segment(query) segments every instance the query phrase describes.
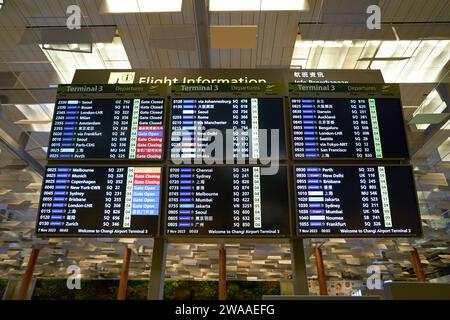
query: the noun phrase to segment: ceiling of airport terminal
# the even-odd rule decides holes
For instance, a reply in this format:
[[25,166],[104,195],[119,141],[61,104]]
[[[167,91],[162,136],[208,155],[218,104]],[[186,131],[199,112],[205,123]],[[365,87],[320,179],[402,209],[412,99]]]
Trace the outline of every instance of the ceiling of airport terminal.
[[[183,41],[178,41],[169,49],[165,48],[171,39],[186,39],[190,44],[196,36],[195,32],[181,32],[176,26],[185,27],[190,31],[196,24],[193,0],[184,0],[182,13],[126,14],[105,15],[99,12],[101,0],[51,0],[31,1],[17,0],[6,3],[0,14],[0,39],[4,45],[1,49],[2,61],[16,64],[26,72],[53,72],[38,46],[31,44],[17,45],[25,29],[38,33],[40,27],[66,27],[66,8],[75,2],[80,5],[83,25],[92,27],[92,32],[116,25],[124,45],[132,68],[145,68],[160,67],[164,68],[199,67],[198,51],[203,48],[191,46],[186,47]],[[310,0],[310,11],[296,12],[210,12],[209,17],[209,25],[258,25],[257,47],[253,49],[209,49],[210,57],[210,67],[221,68],[235,67],[240,68],[250,68],[268,66],[290,66],[296,36],[298,32],[318,37],[316,31],[329,37],[337,37],[341,30],[348,30],[359,25],[352,26],[336,23],[331,24],[322,22],[322,12],[328,1],[316,0]],[[389,23],[398,23],[441,22],[431,26],[430,32],[442,29],[442,23],[450,21],[450,6],[448,1],[430,0],[414,1],[414,5],[408,0],[380,1],[383,28],[390,28]],[[358,34],[357,39],[370,39],[371,30],[364,28],[365,34]],[[361,0],[341,1],[343,8],[347,1],[349,9]],[[415,30],[413,26],[406,25],[409,30]],[[158,48],[153,42],[159,43],[162,48]],[[209,44],[201,43],[201,47]]]
[[[0,144],[0,277],[21,275],[32,245],[44,246],[36,272],[40,276],[65,276],[65,267],[75,262],[85,267],[83,276],[94,278],[118,278],[123,248],[128,245],[134,252],[131,273],[132,278],[147,277],[151,264],[152,240],[126,239],[86,239],[38,240],[32,235],[40,191],[40,176],[37,167],[44,164],[56,85],[69,79],[76,68],[186,68],[206,67],[217,68],[257,68],[290,67],[296,57],[296,41],[319,41],[305,51],[311,67],[320,67],[322,62],[331,68],[366,68],[371,64],[382,66],[395,75],[416,51],[414,46],[430,45],[442,51],[425,50],[425,54],[435,53],[439,71],[431,81],[428,74],[416,73],[401,85],[401,90],[410,148],[412,152],[425,235],[422,240],[342,240],[306,241],[309,275],[315,275],[313,247],[321,244],[328,274],[332,277],[356,278],[365,276],[367,266],[375,262],[381,266],[386,278],[409,279],[414,277],[409,255],[412,245],[417,245],[428,276],[448,270],[450,263],[449,235],[450,123],[438,123],[422,129],[413,123],[414,116],[427,118],[427,114],[448,113],[450,35],[450,0],[390,0],[370,1],[381,6],[382,28],[380,32],[361,27],[361,12],[355,10],[370,2],[359,0],[339,1],[339,7],[332,6],[335,0],[309,0],[309,10],[298,12],[209,12],[195,0],[184,0],[181,13],[115,14],[100,14],[101,0],[6,0],[0,12],[0,127],[2,140]],[[291,277],[289,244],[227,244],[229,279],[285,279]],[[218,279],[217,244],[170,244],[167,259],[167,276],[171,278],[202,279]],[[256,48],[211,48],[209,41],[209,26],[229,26],[257,26]],[[38,45],[51,33],[64,47],[81,49],[81,45],[73,47],[73,39],[89,36],[93,39],[93,54],[44,50]],[[66,29],[66,8],[72,4],[80,5],[82,17],[82,34],[76,34]],[[372,39],[384,51],[396,60],[381,61],[377,55],[359,56],[362,51],[357,45],[361,42],[369,46]],[[411,56],[397,56],[406,42],[396,43],[393,26],[401,40],[433,36],[424,44],[408,42]],[[340,61],[326,60],[330,52],[341,57]],[[64,29],[63,38],[59,32],[52,32],[51,28]],[[387,49],[399,44],[392,53]],[[346,48],[350,40],[354,48]],[[377,41],[391,39],[392,43]]]

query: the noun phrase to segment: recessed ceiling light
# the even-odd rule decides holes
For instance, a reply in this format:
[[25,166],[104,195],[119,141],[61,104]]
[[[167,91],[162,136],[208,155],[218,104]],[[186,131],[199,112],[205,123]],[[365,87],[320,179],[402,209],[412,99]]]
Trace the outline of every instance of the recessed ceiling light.
[[209,0],[209,10],[212,11],[291,11],[308,10],[309,8],[307,0],[238,0]]
[[126,0],[128,1],[120,0],[103,0],[101,8],[101,13],[138,13],[175,12],[180,12],[182,9],[182,0],[164,0],[160,1],[152,0]]

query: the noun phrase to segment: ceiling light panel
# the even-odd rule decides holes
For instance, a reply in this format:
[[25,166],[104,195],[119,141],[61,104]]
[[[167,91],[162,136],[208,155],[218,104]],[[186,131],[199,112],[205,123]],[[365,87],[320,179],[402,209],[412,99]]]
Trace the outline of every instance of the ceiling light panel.
[[297,11],[301,10],[304,11],[309,9],[307,0],[209,0],[209,10],[212,11]]
[[414,83],[418,82],[427,83],[439,81],[444,67],[450,59],[450,40],[435,40],[393,41],[389,40],[381,41],[348,40],[340,41],[330,41],[318,40],[302,41],[298,35],[292,58],[291,67],[300,68],[323,69],[327,68],[342,69],[380,69],[386,82],[393,82]]
[[441,159],[441,161],[450,162],[450,138],[449,138],[441,144],[438,148],[438,152]]
[[16,107],[25,118],[13,122],[18,125],[22,125],[26,126],[28,132],[29,131],[50,132],[51,124],[51,119],[53,115],[54,104],[17,104]]
[[[301,10],[303,11],[308,9],[308,4],[306,0],[262,0],[261,3],[261,10],[264,11],[297,11]],[[226,1],[229,2],[231,1]]]
[[119,36],[114,38],[112,43],[93,44],[92,49],[92,53],[84,52],[71,52],[68,44],[67,46],[67,51],[44,50],[46,49],[44,47],[40,46],[43,51],[55,70],[58,74],[62,83],[70,83],[77,68],[78,69],[127,69],[131,68],[125,49]]
[[[434,90],[430,92],[421,105],[417,109],[413,114],[415,116],[419,114],[437,114],[441,113],[446,109],[447,105],[445,101],[444,102],[435,88]],[[426,130],[430,124],[416,124],[417,130]]]
[[182,8],[182,0],[164,0],[160,1],[154,0],[126,0],[128,1],[120,0],[104,0],[101,7],[101,13],[114,13],[118,14],[123,13],[150,13],[173,12],[181,12]]

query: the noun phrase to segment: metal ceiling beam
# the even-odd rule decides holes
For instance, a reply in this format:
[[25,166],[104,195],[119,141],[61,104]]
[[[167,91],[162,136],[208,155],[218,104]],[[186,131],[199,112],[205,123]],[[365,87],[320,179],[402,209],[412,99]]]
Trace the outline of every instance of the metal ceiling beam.
[[199,60],[199,67],[204,68],[210,68],[209,49],[209,39],[208,35],[209,21],[209,15],[206,0],[199,0],[201,1],[194,0],[193,2],[195,23],[196,35],[198,56]]

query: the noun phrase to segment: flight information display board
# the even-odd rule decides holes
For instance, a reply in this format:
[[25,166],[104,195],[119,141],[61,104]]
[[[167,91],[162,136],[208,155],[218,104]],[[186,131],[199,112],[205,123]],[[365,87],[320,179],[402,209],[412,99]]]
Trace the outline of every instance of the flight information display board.
[[154,160],[161,160],[163,156],[164,130],[164,91],[166,87],[162,86],[134,85],[63,85],[58,87],[58,97],[56,102],[48,153],[48,160],[110,159],[115,160],[119,159]]
[[161,177],[161,167],[107,167],[103,166],[81,167],[61,167],[51,166],[46,168],[46,172],[44,177],[39,211],[36,228],[37,235],[54,237],[63,236],[81,237],[85,236],[96,237],[149,237],[157,234],[160,209]]
[[306,237],[415,237],[422,235],[420,215],[417,203],[416,193],[411,166],[295,166],[294,171],[296,201],[297,231],[299,236]]
[[398,85],[388,84],[379,85],[375,84],[296,84],[291,86],[290,106],[292,125],[293,155],[294,159],[315,158],[400,159],[409,158],[400,99]]
[[[238,85],[227,86],[221,85],[216,87],[212,86],[186,85],[177,86],[171,90],[190,93],[186,96],[174,96],[172,102],[171,129],[171,142],[170,147],[172,160],[204,158],[233,159],[267,159],[274,157],[281,159],[286,159],[284,115],[284,101],[281,95],[273,97],[267,92],[267,85],[258,84],[258,86]],[[198,94],[200,89],[205,91],[203,96]],[[237,91],[239,95],[232,96]]]
[[168,208],[166,220],[166,236],[244,237],[287,237],[290,233],[287,176],[287,167],[280,167],[276,175],[264,175],[261,167],[237,166],[231,167],[170,167],[168,171]]

